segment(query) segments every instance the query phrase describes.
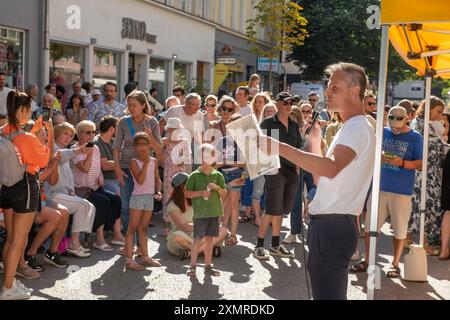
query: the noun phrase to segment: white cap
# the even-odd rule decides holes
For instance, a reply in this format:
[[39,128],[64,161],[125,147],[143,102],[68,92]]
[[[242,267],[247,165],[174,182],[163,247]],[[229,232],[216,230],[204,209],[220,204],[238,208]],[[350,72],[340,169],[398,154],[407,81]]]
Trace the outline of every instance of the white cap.
[[165,127],[165,130],[170,129],[180,129],[185,127],[182,124],[180,119],[178,118],[169,118]]
[[87,94],[86,90],[82,88],[80,92],[80,94],[82,97],[86,97],[87,95]]
[[91,94],[92,96],[97,95],[101,95],[101,91],[98,89],[93,89]]

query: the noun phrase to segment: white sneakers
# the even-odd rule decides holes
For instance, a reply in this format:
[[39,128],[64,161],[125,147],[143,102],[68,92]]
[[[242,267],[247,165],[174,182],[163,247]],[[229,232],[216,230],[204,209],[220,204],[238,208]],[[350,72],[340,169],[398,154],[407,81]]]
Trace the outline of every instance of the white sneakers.
[[0,300],[25,300],[30,298],[31,296],[31,292],[34,290],[26,288],[22,283],[17,280],[14,280],[13,285],[10,289],[8,289],[4,287],[0,293]]
[[289,234],[282,242],[285,244],[291,244],[296,243],[298,242],[297,235]]

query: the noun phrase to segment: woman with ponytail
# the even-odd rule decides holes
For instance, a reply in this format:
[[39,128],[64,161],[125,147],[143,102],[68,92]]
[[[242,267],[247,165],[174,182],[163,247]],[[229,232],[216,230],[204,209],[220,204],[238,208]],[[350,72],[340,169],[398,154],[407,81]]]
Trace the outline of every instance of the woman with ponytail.
[[[25,93],[11,90],[7,97],[8,123],[0,129],[0,133],[5,139],[9,139],[14,145],[18,153],[19,159],[26,169],[22,180],[10,187],[2,186],[0,190],[0,206],[3,210],[7,233],[7,239],[3,250],[4,272],[4,278],[3,287],[0,293],[0,300],[17,300],[30,298],[32,291],[15,279],[16,272],[20,258],[24,251],[27,243],[28,235],[32,226],[40,201],[38,172],[42,168],[46,167],[50,158],[53,147],[53,128],[50,121],[43,124],[41,116],[36,122],[30,133],[21,130],[21,126],[25,125],[31,117],[32,113],[31,104],[33,98]],[[45,125],[48,135],[48,145],[43,145],[34,133],[39,132]]]

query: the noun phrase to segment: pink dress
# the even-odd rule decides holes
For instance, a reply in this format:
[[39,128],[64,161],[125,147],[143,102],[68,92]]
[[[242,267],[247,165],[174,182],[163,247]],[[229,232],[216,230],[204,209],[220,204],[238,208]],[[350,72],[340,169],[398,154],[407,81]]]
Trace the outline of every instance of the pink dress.
[[[177,173],[182,172],[190,173],[192,170],[190,146],[187,140],[182,140],[177,143],[169,143],[165,145],[163,149],[164,165],[164,177],[163,188],[164,192],[163,199],[163,218],[165,222],[169,222],[169,218],[166,210],[168,203],[173,191],[173,188],[171,184],[171,180],[173,176]],[[181,152],[182,149],[186,152]]]

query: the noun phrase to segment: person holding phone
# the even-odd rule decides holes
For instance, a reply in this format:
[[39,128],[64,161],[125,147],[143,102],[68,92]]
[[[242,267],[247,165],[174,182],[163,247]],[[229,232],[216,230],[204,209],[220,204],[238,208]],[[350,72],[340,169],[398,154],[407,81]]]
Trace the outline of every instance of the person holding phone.
[[33,112],[32,119],[36,120],[37,119],[41,116],[43,117],[43,121],[47,121],[50,119],[54,120],[54,117],[58,115],[62,115],[63,114],[59,111],[53,108],[55,98],[52,94],[48,93],[43,96],[41,105],[38,109]]

